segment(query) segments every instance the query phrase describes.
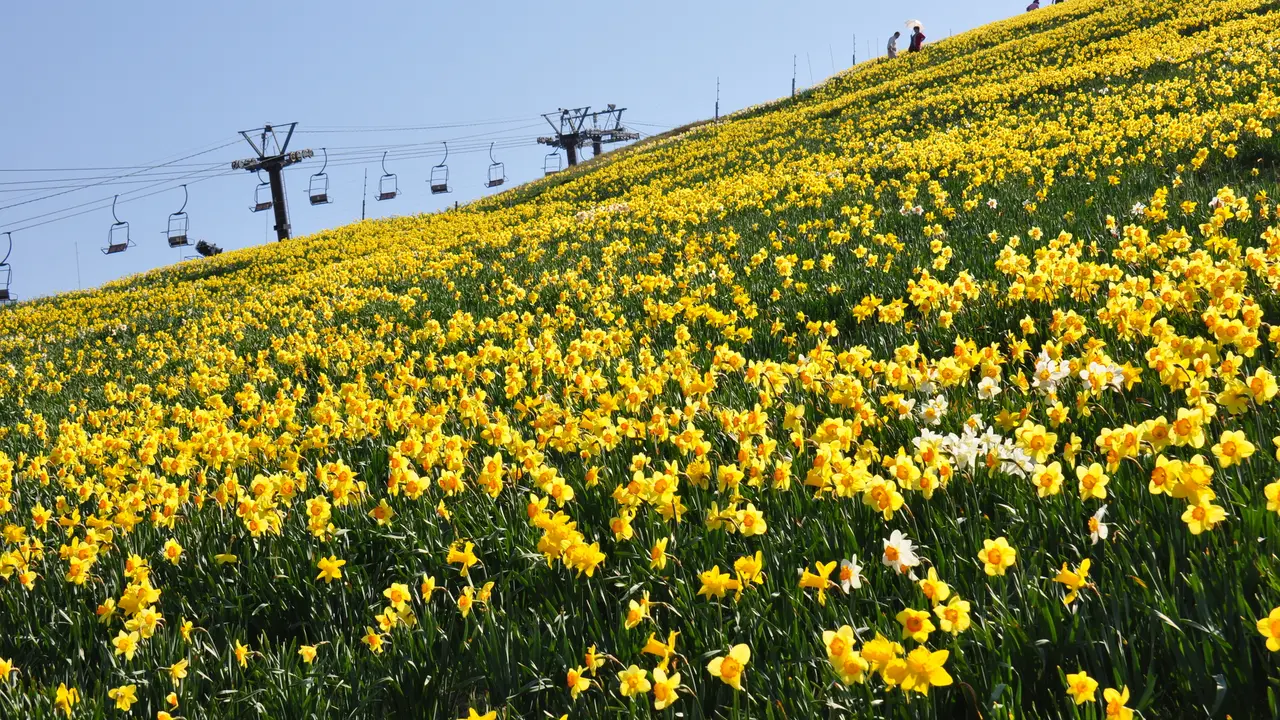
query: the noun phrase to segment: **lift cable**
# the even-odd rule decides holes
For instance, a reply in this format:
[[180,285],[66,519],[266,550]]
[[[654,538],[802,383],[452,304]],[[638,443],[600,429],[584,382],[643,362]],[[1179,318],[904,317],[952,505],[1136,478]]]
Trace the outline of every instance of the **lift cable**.
[[[162,167],[177,168],[221,169],[225,162],[179,164],[175,161],[160,165],[138,166],[118,166],[97,168],[63,169],[0,170],[0,172],[13,172],[96,171],[120,169],[135,169],[139,171],[120,175],[103,175],[0,181],[0,186],[10,187],[24,185],[38,191],[98,186],[110,184],[130,184],[130,181],[118,182],[125,178],[155,178],[187,174],[179,170],[165,170],[158,172],[148,172]],[[384,150],[395,150],[414,147],[426,147],[438,144],[440,139],[418,143],[394,143],[379,145],[355,146],[335,146],[330,149],[334,157],[339,158],[357,155],[376,157]],[[508,134],[538,126],[533,124],[520,127],[444,139],[449,142],[498,135],[498,140],[503,140],[500,134]],[[487,147],[487,143],[475,143],[474,147]],[[105,181],[75,185],[83,181]],[[11,189],[0,192],[15,192]],[[38,198],[29,202],[38,202]]]
[[[109,207],[115,195],[67,207],[14,221],[0,226],[8,228],[13,233],[85,214]],[[166,186],[147,193],[128,198],[119,204],[131,202],[163,193],[180,187],[181,183],[173,184],[177,180],[193,178],[185,184],[192,185],[207,180],[232,174],[208,175],[197,177],[198,173],[192,173],[186,177],[156,182],[151,185],[121,193],[119,195],[138,193],[159,185]],[[82,208],[87,208],[71,214],[49,219],[44,219]],[[31,223],[36,220],[44,221]]]
[[[110,207],[113,196],[55,210],[1,225],[14,233],[76,217]],[[161,184],[165,187],[118,201],[122,204],[154,196],[180,187],[179,180],[189,180],[186,184],[191,185],[207,180],[241,175],[233,171],[210,174],[206,171],[197,171],[177,178],[162,180],[143,187],[121,193],[120,195],[136,194]],[[412,154],[397,157],[389,155],[392,159],[403,160],[419,159],[437,155],[438,151],[416,151]],[[343,162],[330,162],[330,167],[367,164],[369,159],[348,159]],[[451,152],[464,153],[487,152],[488,144],[481,147]],[[527,146],[532,143],[520,140],[519,145],[508,146]],[[505,147],[499,143],[498,148]]]
[[433,125],[403,126],[319,126],[312,128],[299,129],[297,133],[354,133],[377,132],[407,132],[427,130],[504,125],[528,121],[531,117],[520,117],[502,120],[449,123]]
[[[35,198],[28,199],[6,205],[0,206],[0,211],[49,199],[92,187],[108,184],[110,180],[101,181]],[[146,170],[152,170],[228,147],[237,143],[232,141],[215,147],[184,156],[172,161],[149,166]],[[142,173],[145,169],[110,178],[113,179],[121,179]]]

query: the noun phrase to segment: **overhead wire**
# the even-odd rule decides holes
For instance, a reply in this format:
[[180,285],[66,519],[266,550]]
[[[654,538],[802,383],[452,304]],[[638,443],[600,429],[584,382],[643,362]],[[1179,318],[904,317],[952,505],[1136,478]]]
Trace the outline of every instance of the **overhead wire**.
[[[70,208],[66,208],[16,222],[25,222],[61,213],[65,211],[82,207],[89,204],[95,204],[95,206],[72,213],[9,229],[2,232],[9,232],[16,233],[105,209],[111,206],[110,202],[101,199],[92,203],[86,203]],[[165,193],[178,188],[178,185],[171,185],[151,192],[120,200],[118,204],[123,204]],[[214,179],[226,175],[209,175],[188,181],[186,185],[194,185],[205,180]]]
[[[18,192],[21,184],[38,193],[56,190],[48,195],[0,206],[2,210],[43,201],[93,187],[116,185],[143,185],[124,192],[0,224],[5,232],[19,232],[104,209],[113,201],[122,204],[161,194],[179,188],[181,180],[191,185],[208,180],[239,175],[238,171],[226,169],[224,163],[183,163],[183,161],[238,144],[238,139],[167,161],[145,165],[104,166],[77,168],[56,168],[0,169],[2,173],[99,172],[131,170],[123,174],[6,181],[0,192]],[[434,146],[444,142],[455,143],[450,149],[451,154],[469,154],[489,151],[491,146],[500,150],[531,146],[537,143],[522,132],[540,126],[540,122],[514,127],[505,127],[438,140],[372,145],[340,146],[329,148],[330,167],[343,167],[368,164],[378,159],[385,152],[389,160],[401,162],[438,156],[442,152]],[[296,131],[300,133],[348,133],[413,132],[427,130],[507,125],[529,120],[525,117],[502,120],[415,126],[323,127]],[[296,164],[301,169],[311,169],[320,163],[313,159]],[[653,123],[634,123],[658,127],[670,127]],[[197,168],[190,172],[180,172],[177,168]]]
[[[0,228],[11,228],[16,225],[56,215],[64,212],[102,203],[122,196],[141,192],[150,188],[169,184],[177,181],[199,176],[201,172],[197,171],[178,178],[162,180],[136,189],[114,194],[109,197],[105,197],[50,211],[18,220],[0,224]],[[210,179],[221,176],[235,174],[229,172],[213,175],[206,175],[203,179]],[[138,198],[128,198],[123,202],[129,202]],[[178,187],[178,185],[170,185],[169,190]],[[154,193],[139,197],[148,197]]]
[[[15,233],[72,218],[107,208],[117,196],[102,198],[59,209],[0,225],[5,231]],[[193,172],[179,177],[157,181],[149,185],[119,194],[144,193],[118,200],[118,204],[124,204],[170,191],[180,186],[176,181],[189,180],[186,184],[193,185],[206,180],[239,175],[239,171],[230,170],[213,172],[207,170]],[[344,166],[366,164],[371,161],[371,158],[349,158],[344,162],[330,163],[331,166]],[[420,151],[414,154],[399,157],[400,160],[423,158],[438,154],[434,151]],[[488,145],[482,147],[468,148],[456,152],[464,154],[487,151]],[[160,185],[167,186],[145,193],[143,191]],[[508,147],[528,144],[528,141],[520,141]]]
[[529,117],[521,117],[502,120],[451,123],[432,125],[406,126],[322,126],[301,129],[296,132],[300,133],[316,134],[323,133],[350,133],[373,132],[396,132],[475,127],[508,124],[527,121]]
[[459,141],[484,137],[487,138],[500,133],[512,133],[540,126],[535,123],[515,128],[509,128],[498,131],[493,131],[413,143],[393,143],[374,145],[338,146],[329,149],[333,151],[338,152],[349,150],[375,150],[379,151],[394,147],[424,146],[437,145],[443,142],[453,143]]
[[[115,166],[96,168],[54,168],[18,170],[14,169],[0,170],[0,172],[54,172],[95,171],[119,169],[135,169],[140,171],[123,175],[99,175],[0,181],[2,187],[25,186],[38,191],[78,188],[81,181],[102,180],[104,185],[129,184],[139,183],[123,179],[128,177],[155,178],[182,175],[182,171],[146,172],[160,167],[205,169],[225,166],[223,162],[178,164],[174,162],[158,165],[136,166]],[[432,146],[444,142],[453,142],[473,138],[499,136],[537,127],[537,123],[524,126],[422,142],[408,143],[393,143],[363,146],[337,146],[330,148],[332,155],[338,157],[365,154],[378,154],[384,150],[394,150],[412,147]],[[0,189],[0,192],[14,192],[15,190]],[[90,182],[86,187],[100,184]]]
[[[0,206],[1,211],[54,198],[82,190],[107,184],[111,181],[105,179],[100,181],[46,195],[36,198],[31,198]],[[160,163],[148,167],[145,169],[155,169],[167,166],[173,162],[178,162],[219,150],[234,145],[236,140],[184,156],[170,162]],[[144,169],[111,178],[111,180],[121,179],[143,173]]]
[[[20,192],[32,189],[42,190],[60,189],[66,187],[78,187],[83,181],[107,179],[112,179],[113,176],[82,176],[51,178],[34,180],[0,181],[0,192]],[[130,179],[113,179],[108,185],[142,184],[158,178],[180,176],[189,173],[190,169],[168,170],[138,175]],[[226,162],[190,164],[181,167],[205,170],[226,169]]]
[[[385,150],[388,154],[388,158],[401,157],[412,155],[430,156],[444,154],[439,142],[393,146],[382,146],[357,152],[329,152],[330,165],[337,163],[350,164],[363,162],[367,160],[380,158]],[[465,144],[458,146],[450,142],[450,152],[455,154],[486,150],[491,142]],[[501,148],[517,147],[528,144],[534,144],[534,140],[513,138],[494,142],[495,146]],[[321,161],[312,158],[306,164],[314,164]]]
[[[0,168],[0,173],[38,173],[61,172],[95,172],[117,170],[144,169],[155,167],[154,165],[110,166],[67,168]],[[203,166],[207,163],[175,163],[167,163],[165,166],[175,168]]]
[[[146,184],[159,179],[171,179],[187,176],[191,170],[165,170],[139,174],[126,179],[103,175],[66,177],[25,180],[0,181],[0,193],[26,192],[31,190],[44,191],[81,187],[84,181],[99,180],[110,180],[106,186]],[[330,156],[345,159],[380,156],[382,149],[394,152],[439,145],[440,141],[420,143],[406,143],[371,146],[359,149],[343,150],[333,147]],[[195,168],[199,171],[210,171],[226,169],[226,162],[187,164],[181,167]],[[498,137],[498,147],[509,147],[526,143],[526,138],[504,138]],[[454,152],[462,152],[475,148],[486,148],[490,145],[488,140],[476,143],[465,143]]]

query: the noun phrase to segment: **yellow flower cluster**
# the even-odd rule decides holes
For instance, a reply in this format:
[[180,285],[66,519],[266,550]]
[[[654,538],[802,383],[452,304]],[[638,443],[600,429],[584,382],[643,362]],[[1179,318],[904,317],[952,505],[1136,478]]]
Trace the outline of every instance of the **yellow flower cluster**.
[[[166,715],[184,701],[241,717],[270,701],[269,715],[358,714],[374,706],[454,716],[504,704],[504,717],[666,710],[682,701],[800,717],[935,694],[942,715],[968,712],[967,696],[1007,703],[1008,670],[1043,662],[1046,643],[1075,668],[1062,685],[1017,689],[1028,711],[1096,701],[1097,675],[1146,686],[1134,669],[1174,661],[1175,683],[1134,705],[1158,715],[1215,702],[1199,695],[1220,672],[1247,707],[1262,707],[1265,652],[1280,650],[1280,613],[1269,572],[1280,491],[1280,426],[1275,416],[1280,244],[1273,172],[1280,16],[1265,0],[1074,0],[960,36],[896,61],[867,63],[800,97],[622,151],[605,161],[455,211],[352,225],[313,237],[195,262],[0,312],[0,597],[17,627],[0,640],[0,706],[10,714],[139,706]],[[1180,663],[1184,648],[1160,633],[1192,623],[1223,641]],[[297,697],[299,678],[342,686],[322,709]],[[1129,686],[1104,690],[1107,717],[1131,717]],[[823,659],[840,683],[783,670]]]

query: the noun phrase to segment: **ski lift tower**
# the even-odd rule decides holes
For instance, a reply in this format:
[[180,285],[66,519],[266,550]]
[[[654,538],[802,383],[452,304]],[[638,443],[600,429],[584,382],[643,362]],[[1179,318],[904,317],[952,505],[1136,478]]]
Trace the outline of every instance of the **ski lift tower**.
[[[297,122],[278,126],[266,125],[260,129],[239,131],[255,152],[257,157],[234,161],[231,165],[232,169],[251,172],[266,171],[269,179],[275,216],[277,237],[279,241],[288,240],[291,231],[284,192],[282,172],[285,167],[313,157],[314,153],[310,149],[288,152],[288,146],[297,124]],[[283,143],[279,138],[277,130],[284,132]]]
[[572,109],[560,109],[554,113],[548,113],[543,116],[555,132],[555,136],[537,138],[539,143],[564,149],[570,166],[576,165],[578,161],[577,149],[590,143],[595,156],[601,155],[605,144],[639,139],[639,133],[630,131],[622,125],[622,114],[626,109],[609,104],[607,110],[592,112],[589,106]]

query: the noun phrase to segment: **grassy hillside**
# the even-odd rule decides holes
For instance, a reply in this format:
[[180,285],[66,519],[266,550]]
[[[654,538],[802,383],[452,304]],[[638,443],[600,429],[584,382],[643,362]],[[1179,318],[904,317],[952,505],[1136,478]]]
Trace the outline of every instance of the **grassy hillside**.
[[0,312],[0,713],[7,717],[372,717],[606,717],[1119,717],[1272,716],[1278,712],[1280,621],[1258,623],[1280,604],[1280,432],[1274,372],[1280,339],[1280,241],[1275,202],[1280,161],[1280,0],[1072,0],[943,41],[918,54],[864,64],[813,90],[446,213],[355,224],[296,241],[217,256]]

